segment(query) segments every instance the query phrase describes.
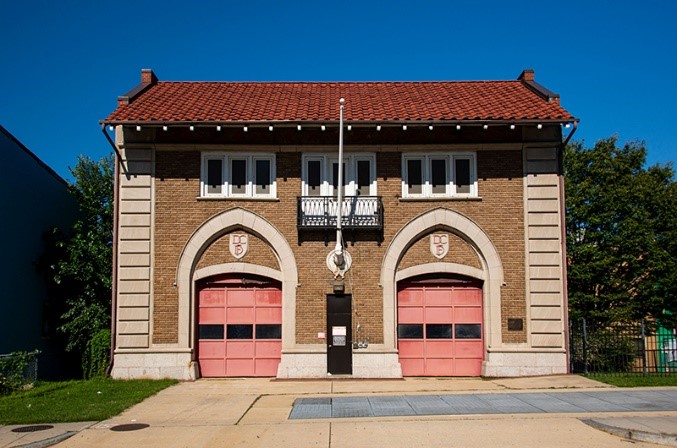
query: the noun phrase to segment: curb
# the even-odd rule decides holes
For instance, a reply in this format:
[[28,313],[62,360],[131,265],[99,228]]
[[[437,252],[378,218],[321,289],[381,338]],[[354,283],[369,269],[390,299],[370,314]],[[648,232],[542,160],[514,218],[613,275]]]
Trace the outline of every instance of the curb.
[[66,440],[79,432],[73,431],[68,431],[66,433],[46,439],[39,441],[33,442],[26,444],[15,446],[15,448],[46,448]]
[[677,447],[677,436],[673,434],[655,433],[618,427],[602,423],[592,419],[581,419],[582,422],[594,428],[625,439],[636,441],[646,442]]

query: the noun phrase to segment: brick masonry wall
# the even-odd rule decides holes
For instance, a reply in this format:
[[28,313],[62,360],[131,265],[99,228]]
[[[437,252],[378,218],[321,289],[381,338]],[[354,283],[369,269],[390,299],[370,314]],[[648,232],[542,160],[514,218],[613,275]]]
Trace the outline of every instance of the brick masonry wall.
[[[247,209],[262,216],[276,226],[280,232],[286,236],[292,246],[296,245],[296,197],[300,188],[300,175],[301,163],[300,154],[288,154],[277,158],[278,173],[287,173],[288,179],[278,176],[277,185],[279,201],[263,201],[203,200],[198,199],[200,190],[200,151],[163,151],[157,150],[156,155],[155,199],[156,203],[154,244],[155,263],[153,316],[154,320],[153,342],[157,344],[168,343],[176,343],[178,339],[178,291],[173,285],[176,280],[176,268],[182,250],[192,234],[203,222],[216,214],[229,209],[239,207]],[[218,250],[218,245],[215,249],[206,251],[206,256],[215,257]],[[272,267],[277,261],[273,259],[264,265]]]
[[256,236],[248,233],[248,251],[242,258],[238,259],[231,254],[229,249],[230,235],[233,233],[247,233],[240,230],[239,230],[235,232],[229,232],[212,243],[202,256],[199,261],[196,269],[201,269],[210,266],[224,263],[241,262],[255,264],[279,270],[279,264],[275,255],[268,244],[264,241]]
[[[299,285],[296,292],[296,339],[299,344],[324,343],[317,338],[317,333],[326,331],[325,303],[327,294],[332,292],[333,275],[326,267],[326,256],[333,247],[334,236],[330,231],[326,245],[323,233],[316,238],[303,234],[303,242],[299,246],[296,225],[296,199],[301,193],[301,154],[284,152],[276,154],[278,201],[224,200],[199,200],[200,152],[159,150],[156,154],[154,251],[155,255],[153,343],[173,343],[177,341],[178,292],[174,286],[177,264],[181,251],[196,228],[212,216],[227,209],[241,207],[260,215],[274,225],[287,239],[294,253],[299,273]],[[353,322],[354,339],[367,340],[371,343],[383,343],[382,289],[379,285],[383,256],[394,235],[414,217],[434,208],[445,207],[466,215],[484,229],[496,246],[503,262],[506,286],[502,290],[503,341],[508,342],[526,342],[526,332],[507,332],[507,317],[526,319],[522,151],[480,151],[477,155],[480,200],[428,201],[401,201],[401,153],[385,152],[377,154],[377,193],[382,196],[385,213],[384,241],[380,246],[376,240],[360,240],[352,244],[348,235],[348,250],[353,260],[353,266],[346,278],[346,293],[353,294]],[[215,246],[207,250],[199,267],[225,262],[220,254],[228,254],[227,236],[216,241]],[[277,268],[272,252],[262,250],[255,257],[246,261]],[[414,263],[420,255],[428,241],[424,237],[405,257],[406,263]],[[467,252],[463,257],[464,262],[473,263]],[[358,322],[362,330],[355,333]],[[266,259],[268,253],[272,261]]]
[[398,230],[414,217],[432,209],[443,207],[462,213],[476,223],[485,231],[496,247],[503,264],[505,285],[501,291],[502,340],[507,343],[526,343],[526,331],[507,331],[507,318],[522,318],[526,323],[525,260],[522,151],[477,151],[478,190],[481,200],[423,201],[415,202],[400,200],[401,192],[401,153],[378,153],[377,166],[378,194],[383,196],[385,215],[385,248],[392,239]]
[[430,250],[430,234],[424,236],[412,245],[407,251],[403,257],[399,265],[399,270],[422,264],[438,262],[455,263],[469,266],[481,269],[482,267],[477,254],[468,243],[461,238],[454,234],[446,232],[435,231],[430,233],[433,234],[444,234],[448,235],[449,241],[449,249],[447,255],[441,259],[434,257]]

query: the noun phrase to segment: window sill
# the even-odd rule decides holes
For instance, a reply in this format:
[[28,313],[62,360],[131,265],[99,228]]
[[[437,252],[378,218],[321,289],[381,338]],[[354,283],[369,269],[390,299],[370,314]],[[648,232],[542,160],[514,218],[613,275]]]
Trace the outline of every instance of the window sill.
[[246,201],[265,202],[279,202],[280,200],[279,198],[251,197],[200,197],[200,196],[195,199],[201,201],[236,201],[242,202]]
[[480,202],[483,200],[482,197],[472,196],[465,197],[461,196],[455,197],[399,197],[399,202],[456,202],[460,201],[462,202],[466,201],[471,202]]

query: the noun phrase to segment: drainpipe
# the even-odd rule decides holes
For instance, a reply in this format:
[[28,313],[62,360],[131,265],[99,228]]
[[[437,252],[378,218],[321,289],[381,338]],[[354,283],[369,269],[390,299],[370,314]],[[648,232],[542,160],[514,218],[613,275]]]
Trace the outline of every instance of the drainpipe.
[[116,336],[117,322],[116,318],[117,300],[117,285],[118,271],[117,262],[118,240],[118,220],[119,186],[119,171],[122,161],[121,153],[106,131],[105,124],[102,124],[102,131],[115,153],[114,176],[113,232],[112,259],[112,274],[111,297],[111,337],[110,360],[106,375],[110,377],[114,363],[114,352],[116,345]]
[[563,315],[564,323],[563,321],[564,341],[566,354],[567,370],[571,374],[570,347],[570,332],[568,306],[568,286],[566,232],[566,213],[565,181],[563,173],[563,165],[564,149],[577,129],[578,121],[574,121],[572,130],[562,144],[560,152],[560,180],[559,184],[560,210],[562,223],[561,230],[562,266],[562,274],[564,278],[564,290],[563,292],[565,301],[564,306]]
[[577,129],[578,120],[574,120],[573,123],[573,128],[565,140],[562,144],[562,149],[566,146],[576,131]]

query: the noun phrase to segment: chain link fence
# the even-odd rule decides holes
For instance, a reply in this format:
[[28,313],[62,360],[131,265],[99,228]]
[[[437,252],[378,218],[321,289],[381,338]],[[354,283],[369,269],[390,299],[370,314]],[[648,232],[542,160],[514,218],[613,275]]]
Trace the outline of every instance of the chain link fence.
[[675,328],[671,330],[643,320],[638,323],[601,325],[590,323],[584,319],[570,322],[570,370],[575,373],[595,373],[665,375],[677,374],[677,337]]
[[36,350],[32,352],[19,352],[8,354],[0,355],[0,395],[9,393],[20,388],[24,385],[33,383],[37,380],[38,374],[38,356],[41,352]]

